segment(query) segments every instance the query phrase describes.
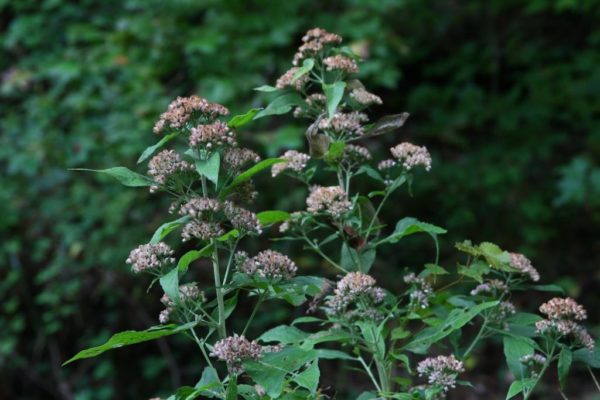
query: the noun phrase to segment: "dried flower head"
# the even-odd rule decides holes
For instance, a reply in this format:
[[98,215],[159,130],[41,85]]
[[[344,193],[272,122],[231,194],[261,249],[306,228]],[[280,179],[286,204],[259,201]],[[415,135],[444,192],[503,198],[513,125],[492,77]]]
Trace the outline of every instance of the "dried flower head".
[[295,150],[289,150],[284,153],[280,158],[286,161],[272,165],[271,171],[272,177],[275,177],[285,170],[290,170],[294,172],[302,172],[306,168],[307,164],[310,159],[309,155],[299,152]]
[[133,273],[138,273],[146,271],[159,269],[167,265],[171,265],[177,261],[173,257],[174,251],[166,244],[162,242],[154,244],[147,244],[141,245],[131,251],[125,263],[131,264]]
[[206,219],[212,214],[222,210],[223,208],[223,204],[217,200],[209,198],[201,197],[196,197],[189,200],[180,207],[179,212],[180,215],[187,215],[193,218],[202,219]]
[[248,341],[243,335],[241,336],[234,334],[234,335],[221,340],[215,343],[210,354],[212,356],[222,361],[226,362],[229,372],[236,374],[241,374],[244,370],[242,365],[243,361],[248,359],[257,360],[261,357],[263,350],[261,346],[255,341]]
[[465,371],[463,363],[455,358],[453,354],[449,356],[440,356],[427,358],[418,364],[417,369],[419,376],[426,377],[430,385],[440,387],[443,392],[446,392],[455,387],[457,375]]
[[245,148],[230,148],[225,152],[223,160],[230,170],[239,170],[246,165],[252,163],[258,163],[261,159],[259,155],[255,152],[249,149]]
[[304,35],[302,39],[303,44],[299,48],[293,59],[293,65],[298,66],[306,58],[311,57],[325,49],[326,45],[332,45],[341,43],[342,39],[339,35],[328,32],[326,30],[319,28],[313,28]]
[[278,252],[271,250],[266,250],[259,253],[255,256],[249,259],[246,254],[241,252],[236,257],[236,261],[241,272],[253,276],[270,279],[291,279],[295,274],[297,270],[296,264],[286,256]]
[[219,147],[232,147],[237,145],[234,133],[231,131],[226,123],[222,121],[217,121],[210,124],[201,124],[191,129],[189,139],[189,146],[195,148],[203,148],[208,150],[212,150]]
[[375,104],[382,105],[382,99],[378,96],[368,91],[364,88],[360,87],[352,90],[350,94],[351,98],[358,103],[363,106],[369,106]]
[[314,214],[324,212],[336,219],[340,218],[344,214],[351,210],[352,204],[347,198],[345,191],[341,187],[337,186],[324,187],[320,186],[314,186],[310,188],[310,193],[306,201],[308,212]]
[[374,278],[361,272],[350,272],[339,281],[334,291],[334,295],[327,300],[326,304],[330,311],[335,314],[343,314],[349,306],[360,298],[364,299],[373,304],[378,304],[382,302],[385,297],[385,292],[379,287],[375,286],[376,282]]
[[392,147],[390,150],[394,158],[398,160],[406,170],[410,170],[414,167],[420,165],[424,167],[427,172],[431,169],[431,157],[426,147],[422,146],[417,146],[407,142],[405,142]]
[[[154,181],[161,185],[166,185],[170,177],[174,174],[180,172],[189,171],[193,169],[193,166],[189,163],[182,160],[178,153],[173,150],[163,150],[152,158],[149,162],[148,167],[148,174],[153,177]],[[150,192],[154,192],[159,189],[159,185],[152,185],[150,188]]]
[[510,263],[512,267],[516,269],[521,273],[528,276],[532,281],[536,282],[540,280],[540,275],[538,271],[532,266],[531,261],[527,257],[522,254],[516,253],[510,253],[510,257],[511,259]]
[[411,286],[408,292],[409,296],[409,307],[412,309],[424,309],[429,307],[429,299],[433,294],[433,290],[430,284],[423,278],[413,273],[408,273],[410,274],[405,275],[403,279],[405,283],[409,284]]
[[328,57],[323,60],[326,70],[331,71],[335,70],[337,71],[341,71],[345,73],[350,74],[358,73],[359,69],[357,64],[355,60],[340,54]]
[[194,220],[186,224],[182,230],[182,241],[186,241],[190,240],[194,238],[202,240],[208,240],[222,236],[225,233],[223,229],[218,223],[214,222],[198,221]]
[[299,69],[298,67],[292,67],[287,71],[277,80],[276,85],[276,89],[283,89],[289,87],[299,91],[309,82],[309,75],[305,74],[295,78],[295,76]]
[[230,222],[234,228],[246,233],[253,233],[258,234],[262,233],[262,228],[256,214],[250,211],[236,205],[230,201],[224,203],[224,212],[226,217]]
[[155,124],[153,130],[157,134],[162,133],[166,128],[175,129],[180,129],[192,118],[195,113],[208,119],[213,119],[219,116],[223,116],[229,113],[228,109],[219,104],[207,102],[207,100],[195,95],[188,97],[179,97],[169,104],[167,111],[163,113]]
[[354,111],[349,113],[338,112],[334,114],[332,118],[322,118],[319,122],[319,129],[332,132],[338,135],[350,136],[355,137],[361,137],[364,133],[364,128],[361,124],[368,121],[367,115],[360,112]]

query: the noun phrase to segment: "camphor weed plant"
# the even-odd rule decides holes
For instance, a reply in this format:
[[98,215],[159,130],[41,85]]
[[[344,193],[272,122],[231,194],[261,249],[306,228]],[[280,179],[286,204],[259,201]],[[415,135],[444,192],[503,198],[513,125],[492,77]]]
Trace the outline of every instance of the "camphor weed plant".
[[[335,396],[338,390],[320,382],[320,361],[332,359],[363,372],[373,386],[358,399],[443,399],[457,385],[471,385],[462,379],[466,373],[465,362],[485,340],[502,345],[513,380],[506,397],[530,398],[548,369],[557,367],[560,388],[564,387],[572,363],[579,362],[591,369],[600,366],[600,359],[593,340],[581,324],[587,312],[572,299],[557,297],[540,306],[541,315],[518,311],[510,300],[523,290],[560,291],[555,285],[536,285],[541,276],[524,255],[505,251],[495,244],[463,242],[456,245],[466,260],[451,271],[438,265],[438,236],[447,232],[442,228],[407,216],[393,224],[380,220],[381,211],[396,192],[413,183],[415,169],[430,170],[433,162],[426,147],[401,142],[389,150],[390,158],[376,163],[363,140],[399,130],[409,114],[391,115],[371,124],[366,110],[383,102],[381,98],[367,91],[355,77],[361,60],[344,46],[340,36],[318,28],[307,31],[293,60],[293,67],[278,79],[275,86],[262,86],[256,90],[278,94],[266,107],[227,119],[228,109],[197,96],[177,98],[160,117],[153,130],[162,139],[144,151],[137,163],[149,161],[146,176],[122,167],[96,171],[113,176],[126,186],[148,187],[151,192],[172,197],[169,212],[178,218],[160,225],[149,242],[134,248],[126,260],[134,273],[147,273],[162,289],[160,324],[143,331],[120,332],[101,345],[82,351],[66,362],[97,356],[110,349],[182,333],[195,343],[206,367],[195,385],[176,388],[169,399],[314,399]],[[291,112],[295,118],[306,120],[307,154],[290,149],[278,158],[261,160],[256,152],[238,145],[237,129],[257,119]],[[381,246],[394,246],[406,236],[423,233],[432,237],[436,250],[432,262],[403,275],[404,291],[396,295],[369,275]],[[307,187],[306,207],[301,210],[249,210],[257,194],[252,179],[255,174],[270,169],[273,186],[294,181]],[[251,255],[239,249],[240,243],[270,233],[278,240],[298,242],[330,267],[322,276],[306,276],[292,258],[268,248]],[[251,338],[246,336],[256,314],[270,301],[282,301],[307,310],[307,315]],[[256,304],[240,331],[233,331],[227,322],[240,298],[248,298]],[[188,282],[190,264],[201,257],[211,260],[214,282]],[[181,255],[176,255],[177,231],[181,241],[193,243],[195,248]],[[367,180],[378,189],[369,193],[356,192],[356,180]],[[171,150],[161,149],[168,144],[175,144]]]

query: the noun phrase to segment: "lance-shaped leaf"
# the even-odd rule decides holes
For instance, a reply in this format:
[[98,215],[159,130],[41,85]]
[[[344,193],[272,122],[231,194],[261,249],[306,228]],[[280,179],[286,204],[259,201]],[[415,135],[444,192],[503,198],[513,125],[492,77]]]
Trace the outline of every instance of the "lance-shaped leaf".
[[100,170],[80,168],[72,169],[73,170],[84,171],[88,171],[95,172],[108,175],[116,179],[125,186],[132,187],[145,187],[153,185],[155,183],[150,178],[132,171],[125,167],[114,167]]
[[223,191],[221,195],[222,198],[228,194],[237,186],[249,180],[256,174],[268,168],[277,163],[285,162],[285,160],[280,158],[270,158],[261,161],[245,171],[240,174],[235,178],[233,180],[230,185],[226,187]]
[[200,176],[204,176],[216,185],[218,185],[218,181],[220,165],[220,154],[217,152],[213,152],[208,159],[204,160],[197,160],[195,163],[196,170]]
[[65,365],[80,359],[95,357],[107,351],[118,348],[139,343],[153,340],[181,332],[191,328],[196,325],[196,322],[191,322],[186,324],[177,326],[178,325],[173,324],[162,326],[157,326],[141,331],[126,331],[115,334],[104,344],[81,351],[62,365]]
[[259,108],[253,108],[243,114],[234,116],[228,123],[228,127],[232,129],[237,129],[253,120],[254,116],[263,109]]
[[299,106],[304,104],[302,97],[297,93],[288,93],[278,97],[268,104],[266,108],[260,111],[254,115],[253,119],[255,120],[266,116],[286,114],[291,110],[293,106]]
[[163,137],[160,141],[153,145],[146,148],[137,160],[137,164],[140,164],[154,154],[155,151],[160,148],[180,134],[178,132],[174,132]]
[[314,65],[314,61],[312,58],[308,58],[303,61],[303,63],[302,67],[298,68],[294,74],[291,82],[294,83],[301,77],[305,75],[311,71],[313,69]]
[[155,244],[161,241],[165,237],[180,226],[190,220],[190,216],[184,216],[176,220],[167,222],[161,225],[155,232],[152,237],[150,241],[151,244]]
[[339,81],[332,84],[323,84],[322,87],[326,97],[326,106],[327,110],[328,118],[332,118],[338,106],[342,99],[344,94],[344,90],[346,86],[346,83],[342,81]]

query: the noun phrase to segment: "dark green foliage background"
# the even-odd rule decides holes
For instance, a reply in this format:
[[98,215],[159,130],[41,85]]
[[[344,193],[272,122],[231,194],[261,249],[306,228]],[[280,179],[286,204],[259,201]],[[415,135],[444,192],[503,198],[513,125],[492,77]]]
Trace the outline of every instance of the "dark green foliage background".
[[[432,173],[417,180],[413,197],[402,196],[384,217],[389,221],[408,215],[446,227],[450,232],[442,241],[444,264],[454,264],[453,242],[461,239],[488,240],[529,255],[547,283],[556,281],[591,310],[591,321],[597,323],[600,253],[600,1],[590,0],[507,0],[459,2],[410,0],[278,1],[110,0],[0,0],[0,165],[3,173],[0,188],[0,327],[0,397],[26,399],[59,398],[96,399],[143,398],[166,392],[180,384],[193,384],[202,368],[200,359],[185,354],[187,344],[171,339],[108,354],[99,359],[63,368],[59,365],[79,349],[107,338],[110,332],[154,325],[159,308],[157,291],[146,294],[147,279],[133,276],[123,262],[132,247],[145,241],[167,216],[165,199],[137,190],[123,188],[113,181],[67,170],[79,167],[102,168],[117,165],[132,167],[140,152],[158,139],[150,132],[153,122],[174,96],[196,93],[241,112],[267,101],[251,88],[274,81],[287,67],[303,32],[316,25],[341,34],[353,48],[367,57],[360,78],[386,102],[374,112],[379,115],[408,110],[412,115],[405,129],[370,145],[382,156],[388,147],[404,139],[428,146],[435,158]],[[300,124],[280,117],[265,125],[253,124],[242,137],[270,156],[283,149],[304,146]],[[383,255],[391,263],[375,272],[393,288],[399,269],[431,260],[429,242],[409,241],[392,254]],[[303,194],[288,190],[262,195],[260,209],[301,207]],[[279,308],[259,318],[266,326],[285,318],[289,309]],[[314,260],[293,247],[301,267],[316,268]],[[329,372],[327,385],[335,386],[336,373]],[[521,305],[533,306],[543,299],[530,299]]]

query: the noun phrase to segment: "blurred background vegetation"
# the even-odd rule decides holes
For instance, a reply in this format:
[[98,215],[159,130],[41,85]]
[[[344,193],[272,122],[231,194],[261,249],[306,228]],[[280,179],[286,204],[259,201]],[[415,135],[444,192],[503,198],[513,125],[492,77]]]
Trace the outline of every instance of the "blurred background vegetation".
[[[486,0],[475,1],[371,0],[315,1],[181,0],[0,0],[0,238],[0,370],[0,399],[138,399],[166,393],[180,384],[193,384],[202,368],[202,360],[187,353],[188,343],[174,339],[133,347],[65,368],[59,365],[78,349],[107,338],[111,332],[153,326],[160,306],[158,290],[146,295],[147,280],[132,275],[123,261],[131,248],[145,241],[166,217],[166,200],[139,190],[121,188],[117,183],[67,169],[80,167],[101,168],[118,165],[133,167],[139,153],[156,140],[150,127],[174,96],[196,94],[227,105],[234,113],[265,104],[265,98],[251,88],[274,81],[288,66],[302,33],[315,25],[340,34],[365,60],[360,76],[370,90],[384,97],[385,105],[375,110],[376,116],[408,110],[412,115],[404,129],[369,145],[382,156],[389,146],[405,139],[428,147],[434,156],[434,170],[416,181],[413,198],[405,194],[385,212],[389,222],[407,214],[445,227],[451,232],[442,239],[443,265],[454,265],[453,242],[467,238],[492,241],[508,249],[527,253],[542,274],[544,283],[557,282],[572,296],[577,296],[591,312],[591,324],[599,325],[600,270],[600,2],[595,0]],[[304,146],[302,125],[285,117],[246,128],[241,136],[265,156]],[[393,288],[399,269],[431,260],[429,244],[414,239],[384,257],[391,263],[376,273]],[[302,193],[290,190],[262,195],[260,209],[301,207]],[[480,355],[477,381],[492,388],[485,398],[502,395],[497,371]],[[265,327],[284,319],[290,310],[284,307],[258,319]],[[297,248],[290,248],[302,267],[318,268],[314,260]],[[333,379],[344,380],[344,372],[331,370],[323,385],[334,386]],[[526,296],[516,301],[532,307],[541,301]]]

